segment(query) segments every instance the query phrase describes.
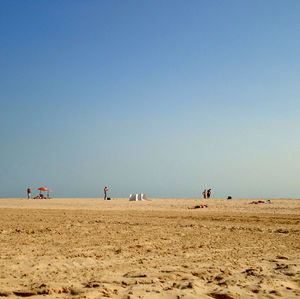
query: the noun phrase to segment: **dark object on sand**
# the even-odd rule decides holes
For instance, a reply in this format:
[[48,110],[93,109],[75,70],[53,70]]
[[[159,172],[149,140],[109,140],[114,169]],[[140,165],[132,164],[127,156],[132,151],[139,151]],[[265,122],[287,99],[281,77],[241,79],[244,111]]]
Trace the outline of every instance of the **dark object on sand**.
[[228,200],[233,198],[230,196],[227,197]]
[[109,198],[108,196],[107,200],[111,200],[110,196]]
[[200,204],[202,205],[197,205],[193,207],[187,209],[194,209],[205,208],[209,207],[206,205],[204,205]]

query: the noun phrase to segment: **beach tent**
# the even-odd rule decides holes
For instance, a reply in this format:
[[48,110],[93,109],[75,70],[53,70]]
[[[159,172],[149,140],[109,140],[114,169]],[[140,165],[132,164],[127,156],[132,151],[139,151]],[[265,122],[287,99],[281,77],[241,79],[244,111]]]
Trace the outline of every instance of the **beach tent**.
[[130,194],[129,199],[129,201],[138,201],[147,200],[147,194],[143,194],[139,193],[141,194]]
[[38,188],[39,191],[40,189],[40,195],[42,191],[48,192],[47,193],[47,198],[50,198],[50,190],[46,188],[42,187]]

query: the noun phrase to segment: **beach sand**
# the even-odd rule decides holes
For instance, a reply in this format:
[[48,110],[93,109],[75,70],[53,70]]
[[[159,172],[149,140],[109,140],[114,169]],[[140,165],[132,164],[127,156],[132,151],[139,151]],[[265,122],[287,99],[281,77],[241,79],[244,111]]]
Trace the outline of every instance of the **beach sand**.
[[[20,199],[0,199],[0,296],[20,297],[25,296],[51,298],[215,298],[300,298],[300,199],[274,199],[272,204],[249,205],[253,199],[200,199],[153,199],[142,202],[130,202],[126,199],[114,199],[108,202],[101,199],[69,199],[34,200]],[[192,210],[187,209],[198,204],[207,204],[208,208]]]

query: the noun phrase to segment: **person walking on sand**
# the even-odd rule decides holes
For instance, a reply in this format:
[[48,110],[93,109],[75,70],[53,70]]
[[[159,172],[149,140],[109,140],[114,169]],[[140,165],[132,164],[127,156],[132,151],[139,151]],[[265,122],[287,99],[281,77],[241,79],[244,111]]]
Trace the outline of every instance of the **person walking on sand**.
[[107,196],[108,188],[109,187],[105,186],[104,191],[104,200],[107,200]]
[[203,198],[206,199],[207,197],[207,190],[205,189],[202,194],[203,194]]
[[207,198],[209,199],[211,195],[211,189],[208,189],[207,192]]
[[31,189],[29,188],[27,188],[27,196],[29,200],[31,197]]

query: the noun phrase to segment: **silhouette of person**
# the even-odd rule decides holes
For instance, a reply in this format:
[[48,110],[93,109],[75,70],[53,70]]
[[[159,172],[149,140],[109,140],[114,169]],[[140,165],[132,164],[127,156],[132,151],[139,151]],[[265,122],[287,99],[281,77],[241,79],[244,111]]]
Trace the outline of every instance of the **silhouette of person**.
[[107,186],[105,186],[104,191],[104,200],[107,200],[107,194],[108,190]]
[[210,198],[211,194],[211,189],[208,189],[207,192],[207,198]]

